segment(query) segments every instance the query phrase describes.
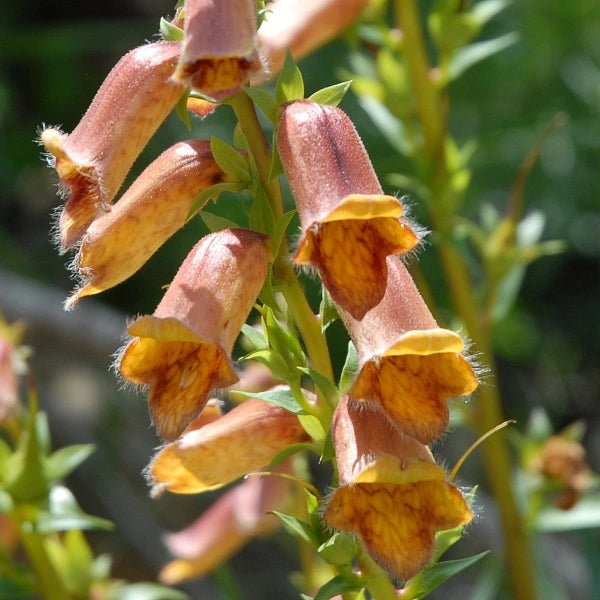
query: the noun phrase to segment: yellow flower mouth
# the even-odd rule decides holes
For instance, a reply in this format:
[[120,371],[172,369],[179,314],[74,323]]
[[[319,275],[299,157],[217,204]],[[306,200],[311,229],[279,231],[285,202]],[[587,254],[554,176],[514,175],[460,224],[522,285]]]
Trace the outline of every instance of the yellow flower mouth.
[[208,96],[219,99],[232,94],[239,89],[247,82],[252,63],[247,58],[233,57],[220,57],[218,58],[206,58],[180,63],[173,76],[175,81],[184,82],[194,89]]
[[444,481],[436,480],[424,480],[401,484],[383,482],[361,483],[341,487],[336,490],[325,512],[325,520],[335,529],[355,532],[367,550],[380,565],[401,580],[408,580],[419,572],[433,556],[436,532],[467,524],[472,518],[472,513],[459,490]]
[[402,222],[399,218],[402,214],[402,206],[396,198],[385,196],[355,194],[347,197],[331,213],[307,230],[293,259],[296,264],[306,264],[318,268],[324,283],[335,301],[343,307],[356,319],[361,319],[368,310],[379,303],[386,291],[387,273],[386,256],[408,252],[418,244],[419,239],[407,223]]
[[[176,439],[190,422],[198,415],[206,403],[208,392],[215,387],[225,387],[237,381],[237,377],[229,360],[223,350],[217,344],[201,341],[190,331],[174,319],[159,319],[155,317],[145,317],[137,321],[129,330],[132,335],[140,335],[145,330],[147,336],[135,338],[126,348],[120,363],[122,376],[134,383],[149,385],[148,403],[152,418],[159,434],[166,440]],[[176,333],[181,333],[180,339],[175,341]]]

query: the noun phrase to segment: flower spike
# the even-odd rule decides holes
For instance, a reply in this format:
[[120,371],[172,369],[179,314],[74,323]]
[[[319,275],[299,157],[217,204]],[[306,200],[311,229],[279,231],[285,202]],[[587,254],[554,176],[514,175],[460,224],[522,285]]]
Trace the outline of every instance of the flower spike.
[[188,255],[158,306],[153,316],[142,316],[131,324],[127,331],[134,338],[124,349],[120,362],[120,370],[124,378],[134,383],[149,385],[149,408],[159,434],[166,440],[176,439],[207,403],[207,393],[213,388],[226,387],[238,380],[230,358],[232,347],[264,281],[267,269],[267,243],[264,234],[242,229],[229,229],[204,237]]
[[296,415],[276,406],[257,399],[250,399],[235,407],[222,417],[196,430],[187,431],[181,438],[161,449],[154,458],[148,471],[153,481],[153,494],[158,495],[164,490],[185,494],[198,493],[218,488],[252,471],[259,470],[269,463],[280,451],[293,444],[304,442],[309,439]]
[[467,524],[472,518],[472,513],[459,490],[445,481],[445,472],[435,462],[428,448],[394,428],[382,412],[350,399],[346,396],[342,398],[336,410],[332,427],[332,434],[339,468],[340,484],[330,499],[323,517],[332,528],[356,533],[366,550],[379,565],[399,579],[404,581],[416,575],[433,556],[436,532]]
[[465,344],[458,334],[439,327],[420,295],[407,269],[397,257],[387,257],[387,286],[383,300],[359,322],[340,306],[339,312],[357,348],[359,356],[359,372],[347,394],[359,401],[380,406],[399,429],[423,443],[429,443],[441,435],[448,425],[449,413],[445,398],[471,394],[476,389],[478,381],[472,367],[462,353]]
[[249,75],[258,63],[256,48],[256,4],[254,0],[186,0],[183,49],[181,58],[173,75],[174,80],[184,84],[205,95],[215,99],[221,99],[231,95],[240,89],[248,80]]
[[147,167],[109,212],[96,219],[89,227],[74,261],[74,266],[83,278],[85,284],[68,299],[65,307],[70,308],[82,297],[99,293],[114,286],[130,277],[142,266],[167,239],[183,226],[198,195],[205,189],[223,180],[224,174],[214,160],[208,141],[191,140],[175,144],[164,152]]
[[57,226],[58,240],[62,251],[66,251],[79,241],[92,221],[107,211],[136,158],[160,125],[175,106],[186,88],[171,82],[170,77],[179,57],[181,46],[178,42],[157,42],[134,49],[121,58],[104,81],[87,111],[73,132],[67,135],[54,128],[47,128],[41,134],[41,141],[50,155],[68,197],[59,217]]
[[387,274],[386,256],[408,252],[419,242],[418,238],[409,225],[400,219],[403,213],[402,205],[396,198],[384,195],[364,147],[351,121],[340,108],[324,106],[305,100],[299,100],[288,105],[283,112],[279,126],[278,143],[281,159],[295,197],[303,231],[299,246],[293,260],[296,264],[316,267],[334,300],[356,319],[361,319],[365,313],[380,301],[385,291]]

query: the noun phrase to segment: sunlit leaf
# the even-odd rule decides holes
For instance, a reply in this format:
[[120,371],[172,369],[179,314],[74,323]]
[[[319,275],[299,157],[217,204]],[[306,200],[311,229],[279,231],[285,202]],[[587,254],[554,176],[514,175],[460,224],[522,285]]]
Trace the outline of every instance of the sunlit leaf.
[[346,359],[341,373],[339,385],[340,393],[344,394],[349,389],[355,378],[358,372],[358,353],[355,345],[351,340],[348,344],[348,349]]
[[346,81],[334,85],[323,88],[313,93],[308,99],[314,102],[325,105],[338,106],[339,104],[346,94],[352,82],[350,81]]
[[217,232],[226,229],[235,228],[239,226],[234,222],[224,217],[205,211],[200,211],[198,214],[207,227],[211,233]]
[[274,510],[273,512],[291,532],[298,535],[312,546],[317,547],[320,545],[319,536],[308,523],[297,518]]
[[288,50],[286,56],[282,69],[276,83],[275,96],[275,101],[279,104],[303,98],[304,96],[304,85],[302,75],[299,69]]
[[275,123],[277,119],[277,105],[274,98],[267,92],[259,88],[248,87],[250,88],[245,88],[245,91],[250,97],[256,106],[262,111],[265,116],[271,123]]
[[74,445],[62,448],[56,451],[48,457],[46,464],[46,475],[49,481],[53,482],[64,478],[68,475],[89,457],[93,453],[95,448],[93,444],[82,444],[80,445]]
[[299,404],[288,387],[284,389],[279,389],[262,392],[256,392],[252,393],[246,392],[236,391],[236,394],[250,398],[256,398],[275,405],[295,414],[301,415],[307,413]]

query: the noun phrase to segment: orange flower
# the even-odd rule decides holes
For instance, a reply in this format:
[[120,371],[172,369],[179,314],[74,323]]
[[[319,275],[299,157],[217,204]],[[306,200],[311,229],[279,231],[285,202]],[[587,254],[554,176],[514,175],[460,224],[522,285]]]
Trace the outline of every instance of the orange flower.
[[158,577],[164,583],[173,585],[192,578],[202,577],[235,553],[253,537],[270,533],[278,526],[279,520],[271,514],[272,510],[281,508],[290,481],[278,477],[266,476],[264,477],[252,477],[225,493],[194,523],[178,533],[169,535],[166,539],[167,546],[173,554],[179,557],[165,566]]
[[466,524],[472,519],[472,513],[459,490],[445,481],[445,474],[442,468],[436,465],[428,448],[394,428],[381,411],[344,397],[339,404],[334,417],[332,432],[340,476],[340,485],[329,501],[324,516],[328,524],[338,530],[356,532],[364,547],[378,564],[401,580],[409,579],[418,573],[433,556],[436,532]]
[[449,414],[446,398],[470,394],[477,388],[478,381],[472,367],[462,353],[465,344],[459,335],[451,331],[439,328],[418,291],[409,273],[398,258],[390,256],[387,260],[387,287],[382,300],[359,321],[340,306],[339,312],[357,348],[359,356],[359,372],[347,394],[359,401],[380,405],[400,430],[423,443],[429,443],[441,435],[448,425]]
[[107,211],[136,158],[184,92],[184,87],[170,82],[170,77],[179,57],[181,46],[176,42],[157,42],[137,48],[124,55],[106,78],[84,116],[71,134],[66,135],[53,128],[46,128],[41,135],[41,141],[52,157],[52,162],[68,195],[67,201],[58,220],[57,235],[61,250],[65,251],[77,243],[93,220]]
[[254,0],[186,0],[183,51],[173,77],[175,81],[183,83],[207,96],[217,99],[221,99],[231,95],[240,89],[248,81],[249,73],[258,65],[256,50],[256,4]]
[[399,219],[403,213],[402,205],[396,198],[384,195],[364,147],[349,118],[338,108],[320,105],[305,99],[289,104],[283,112],[279,126],[278,145],[282,161],[295,197],[303,231],[299,246],[293,260],[296,264],[316,267],[334,300],[357,319],[362,318],[366,312],[380,301],[385,290],[387,274],[386,256],[410,251],[418,242],[418,238],[407,223]]
[[269,3],[265,19],[258,30],[258,46],[267,67],[252,77],[252,84],[257,85],[270,78],[282,68],[288,48],[296,61],[338,36],[356,17],[363,8],[368,4],[368,0],[275,0]]
[[82,275],[85,284],[68,299],[66,305],[69,309],[82,297],[98,293],[116,285],[128,278],[138,270],[166,240],[185,224],[189,212],[199,193],[210,186],[223,180],[224,175],[213,158],[208,141],[191,140],[175,144],[164,152],[148,166],[111,210],[98,218],[92,223],[84,237],[73,265]]
[[131,382],[150,385],[148,401],[152,417],[160,435],[167,440],[175,440],[206,404],[208,393],[212,388],[229,386],[238,379],[229,356],[235,340],[262,286],[267,270],[267,244],[264,234],[242,229],[228,229],[205,237],[189,253],[153,315],[139,317],[128,329],[129,334],[136,337],[125,347],[120,362],[121,374]]
[[252,471],[259,470],[269,463],[280,451],[293,444],[304,442],[309,439],[297,416],[281,408],[257,399],[250,399],[235,407],[222,417],[195,430],[189,430],[179,439],[161,449],[154,458],[149,468],[149,473],[153,481],[153,494],[157,495],[166,490],[176,493],[198,493],[218,488]]

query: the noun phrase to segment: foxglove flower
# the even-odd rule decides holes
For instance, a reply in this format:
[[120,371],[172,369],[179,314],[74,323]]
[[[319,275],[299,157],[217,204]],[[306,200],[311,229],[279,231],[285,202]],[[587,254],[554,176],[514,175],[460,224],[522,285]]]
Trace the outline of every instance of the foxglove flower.
[[231,95],[240,89],[248,80],[249,75],[258,63],[256,48],[256,4],[254,0],[186,0],[185,5],[184,39],[181,57],[173,76],[174,81],[182,83],[203,94],[215,99],[221,99]]
[[224,174],[217,165],[212,155],[209,141],[190,140],[178,143],[165,151],[147,167],[110,211],[97,218],[90,226],[84,237],[74,261],[74,269],[80,273],[85,284],[67,300],[66,307],[70,308],[82,297],[98,293],[114,286],[132,276],[170,236],[183,226],[198,195],[205,189],[223,180]]
[[284,62],[287,49],[297,61],[338,36],[356,17],[367,4],[369,0],[275,0],[268,4],[266,15],[258,31],[258,46],[265,63],[265,68],[251,77],[252,85],[257,85],[267,80],[280,70]]
[[93,220],[107,211],[136,158],[175,105],[185,90],[183,86],[172,82],[170,77],[179,58],[181,47],[178,42],[157,42],[136,48],[123,56],[104,81],[87,111],[73,132],[67,135],[54,128],[47,128],[41,134],[41,141],[51,157],[67,196],[67,201],[60,214],[57,226],[58,240],[62,251],[67,250],[78,242]]
[[279,407],[257,399],[250,399],[235,407],[222,417],[196,430],[189,430],[179,439],[163,447],[157,454],[150,465],[149,474],[153,482],[153,493],[157,495],[166,490],[176,493],[198,493],[220,487],[252,471],[258,470],[269,464],[278,452],[293,444],[308,441],[308,436],[295,415]]
[[[289,480],[274,476],[257,477],[248,479],[224,494],[193,524],[181,531],[167,536],[166,541],[168,548],[177,558],[165,566],[158,577],[162,582],[173,585],[192,578],[202,577],[235,553],[253,537],[268,534],[278,527],[280,521],[271,512],[282,507],[289,484]],[[282,470],[281,466],[274,470]]]
[[386,256],[410,251],[418,242],[418,237],[407,223],[401,219],[403,207],[396,198],[384,195],[365,149],[350,119],[338,108],[320,105],[304,99],[289,104],[283,112],[279,126],[278,145],[282,162],[295,198],[303,230],[298,249],[293,259],[296,264],[316,267],[334,300],[358,320],[383,297],[387,276]]
[[409,579],[418,573],[433,556],[436,532],[467,524],[472,518],[472,513],[459,490],[445,480],[444,470],[435,463],[428,448],[394,428],[380,410],[368,407],[344,396],[336,409],[332,426],[332,433],[338,464],[340,485],[331,496],[324,514],[325,521],[335,529],[353,532],[358,536],[365,549],[380,566],[401,580]]
[[129,326],[128,333],[135,338],[124,348],[120,361],[120,370],[124,378],[134,383],[149,385],[148,399],[150,411],[159,434],[167,440],[174,440],[198,414],[206,403],[210,389],[228,386],[238,380],[230,356],[234,342],[264,282],[268,263],[266,238],[263,234],[243,229],[229,229],[204,237],[189,253],[153,315],[140,317]]
[[458,334],[439,327],[420,295],[408,271],[398,257],[388,257],[387,262],[387,286],[382,301],[359,321],[343,308],[339,308],[340,314],[358,351],[359,371],[347,394],[362,402],[380,406],[401,431],[423,443],[429,443],[441,435],[448,425],[449,414],[446,398],[471,394],[476,389],[478,381],[473,369],[462,353],[464,342]]

